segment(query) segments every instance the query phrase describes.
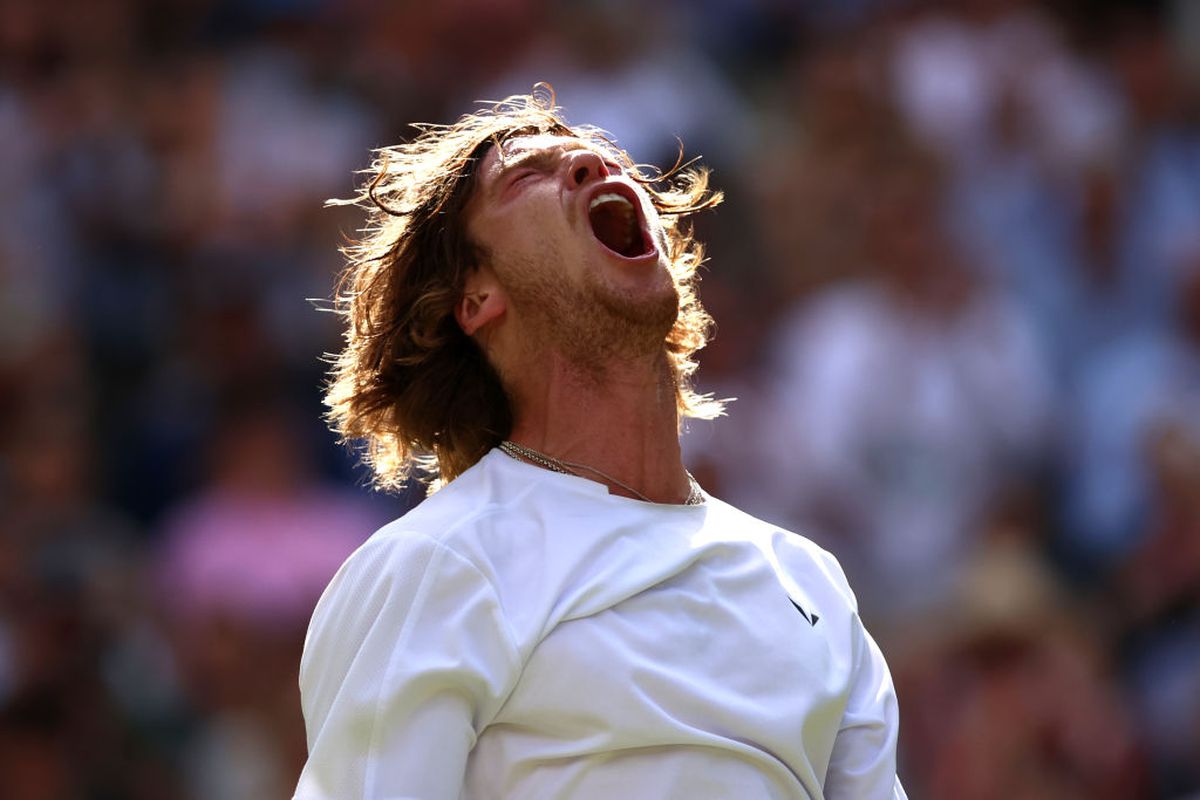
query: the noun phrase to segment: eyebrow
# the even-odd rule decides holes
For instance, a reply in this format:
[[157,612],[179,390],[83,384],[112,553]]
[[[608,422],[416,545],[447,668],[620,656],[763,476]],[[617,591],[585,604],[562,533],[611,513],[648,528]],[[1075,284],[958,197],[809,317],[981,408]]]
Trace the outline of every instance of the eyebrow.
[[607,164],[615,161],[611,156],[596,150],[580,139],[566,139],[565,141],[546,147],[517,150],[514,154],[506,155],[502,147],[500,151],[500,169],[492,182],[492,191],[499,191],[503,185],[505,178],[515,170],[525,167],[543,168],[556,157],[564,153],[579,150],[591,150],[604,159]]
[[505,178],[515,170],[528,166],[544,167],[564,150],[560,145],[550,148],[539,148],[517,151],[515,155],[505,156],[501,149],[500,169],[494,180],[493,185],[496,189],[503,184]]

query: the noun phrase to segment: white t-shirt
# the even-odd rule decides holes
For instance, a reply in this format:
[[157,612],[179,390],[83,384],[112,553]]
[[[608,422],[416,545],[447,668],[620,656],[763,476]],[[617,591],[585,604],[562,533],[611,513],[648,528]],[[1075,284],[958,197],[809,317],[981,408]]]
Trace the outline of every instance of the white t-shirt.
[[296,800],[506,798],[854,798],[905,798],[894,767],[899,712],[884,658],[858,619],[855,599],[835,558],[806,539],[759,521],[712,497],[700,506],[654,504],[611,495],[597,482],[542,470],[494,451],[401,519],[384,527],[348,559],[319,601],[306,640],[299,679],[310,754],[295,794]]

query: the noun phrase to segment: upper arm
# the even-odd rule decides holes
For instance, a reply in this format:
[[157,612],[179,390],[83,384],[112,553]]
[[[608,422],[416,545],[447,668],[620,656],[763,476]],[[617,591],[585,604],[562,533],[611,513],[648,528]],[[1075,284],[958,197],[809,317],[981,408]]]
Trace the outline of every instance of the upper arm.
[[296,790],[296,800],[325,800],[329,798],[458,798],[468,755],[477,733],[495,712],[516,675],[518,660],[493,587],[472,565],[437,542],[416,534],[399,534],[372,540],[352,557],[334,579],[314,612],[301,664],[301,693],[310,754]]
[[830,553],[822,552],[825,572],[849,606],[849,657],[850,671],[848,700],[834,744],[824,783],[825,797],[829,800],[907,800],[897,774],[896,758],[899,724],[898,704],[889,668],[880,649],[863,624],[857,610],[857,600],[837,560]]
[[825,794],[829,800],[871,800],[875,798],[901,799],[906,797],[897,775],[896,756],[899,722],[897,700],[889,670],[880,650],[855,613],[854,618],[854,668],[849,698],[835,742],[826,777]]

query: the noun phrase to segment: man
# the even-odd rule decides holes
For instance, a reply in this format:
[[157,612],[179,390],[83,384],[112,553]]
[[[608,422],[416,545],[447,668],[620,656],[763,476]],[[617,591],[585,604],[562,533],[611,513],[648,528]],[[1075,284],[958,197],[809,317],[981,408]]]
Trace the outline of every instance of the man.
[[418,464],[433,471],[442,486],[410,513],[376,533],[340,570],[315,610],[300,669],[309,753],[296,798],[900,798],[895,768],[897,710],[888,667],[856,615],[854,598],[835,559],[800,536],[775,529],[704,493],[682,466],[678,437],[681,416],[712,416],[721,406],[691,390],[688,380],[709,321],[694,294],[694,272],[702,253],[680,219],[719,202],[700,170],[646,176],[596,130],[565,127],[549,97],[518,97],[382,152],[359,199],[372,210],[364,238],[346,251],[351,262],[338,299],[349,325],[327,398],[335,427],[347,438],[362,440],[379,484],[394,487]]

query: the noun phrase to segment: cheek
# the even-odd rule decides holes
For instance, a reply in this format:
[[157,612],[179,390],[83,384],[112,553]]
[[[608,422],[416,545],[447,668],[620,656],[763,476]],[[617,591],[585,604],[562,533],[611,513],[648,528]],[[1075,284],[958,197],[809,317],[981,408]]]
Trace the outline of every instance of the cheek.
[[470,228],[471,239],[478,244],[492,262],[509,262],[523,254],[528,247],[526,241],[527,227],[501,217],[480,220]]
[[552,223],[541,224],[537,221],[510,219],[481,231],[481,243],[486,244],[490,262],[502,281],[511,283],[530,280],[539,275],[548,275],[558,271],[557,262],[563,260],[562,244],[549,228]]
[[564,218],[561,210],[550,203],[530,204],[520,215],[513,215],[502,224],[495,234],[511,247],[513,252],[529,256],[538,252],[555,251],[562,251],[571,247],[576,234]]

